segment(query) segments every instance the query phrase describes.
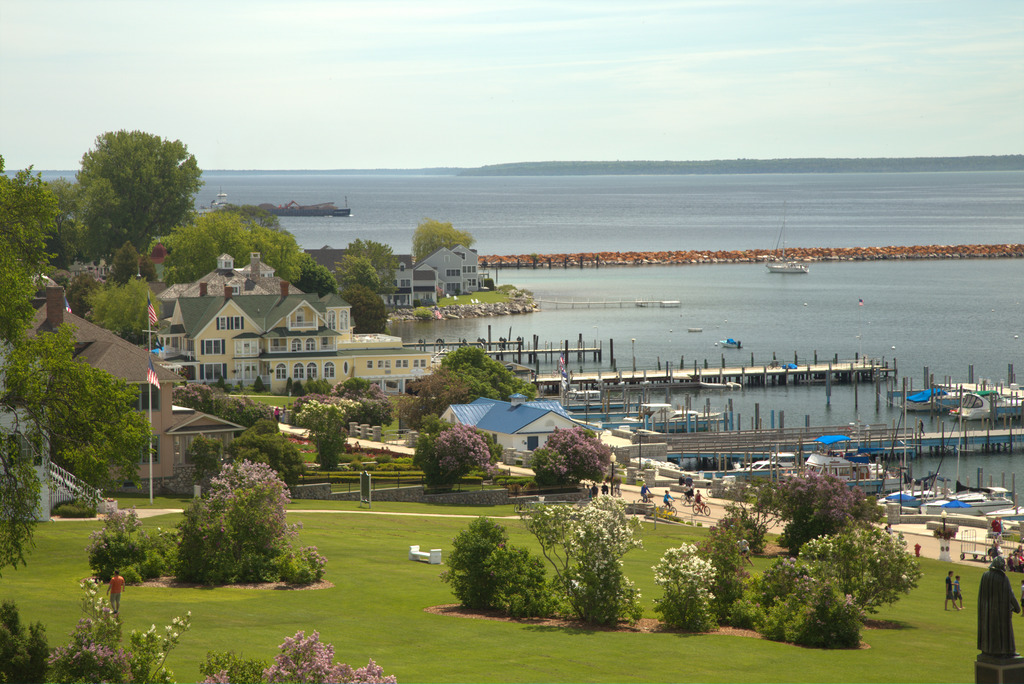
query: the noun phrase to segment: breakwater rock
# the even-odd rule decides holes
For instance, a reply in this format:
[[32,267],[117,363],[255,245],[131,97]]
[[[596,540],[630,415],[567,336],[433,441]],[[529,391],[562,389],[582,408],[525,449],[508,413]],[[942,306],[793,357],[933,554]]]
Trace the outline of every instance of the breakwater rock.
[[[474,303],[444,306],[438,309],[441,315],[441,319],[455,319],[512,315],[532,313],[535,309],[533,299],[526,296],[511,297],[507,302],[497,303]],[[389,321],[408,321],[437,319],[432,310],[421,307],[421,314],[417,317],[415,309],[408,308],[396,310],[389,315]],[[430,312],[429,317],[424,317],[422,310]]]
[[[726,251],[688,250],[689,251],[593,252],[562,254],[548,254],[492,255],[480,257],[480,267],[509,268],[556,267],[662,265],[679,265],[721,263],[760,263],[775,260],[777,254],[772,250],[730,250]],[[786,247],[787,259],[808,262],[841,261],[992,258],[1024,258],[1024,244],[1000,244],[996,245],[940,245],[834,248],[822,247],[812,248]]]

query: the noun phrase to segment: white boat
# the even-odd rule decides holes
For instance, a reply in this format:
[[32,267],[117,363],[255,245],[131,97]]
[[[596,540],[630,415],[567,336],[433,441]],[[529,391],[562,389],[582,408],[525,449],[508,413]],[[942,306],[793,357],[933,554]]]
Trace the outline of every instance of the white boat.
[[903,406],[907,412],[944,412],[956,407],[961,403],[958,395],[951,394],[938,386],[933,388],[909,395],[904,399]]
[[988,418],[997,418],[1003,416],[1019,416],[1022,411],[1022,399],[1018,397],[1007,397],[994,390],[964,393],[959,406],[950,410],[950,414],[964,420],[980,420]]
[[[785,229],[785,213],[779,237],[776,244],[776,260],[765,264],[769,273],[792,274],[804,274],[808,273],[809,268],[807,264],[786,258]],[[781,254],[779,251],[779,243],[781,243]]]
[[719,341],[719,345],[725,348],[730,348],[741,349],[741,341],[731,338],[727,338],[727,339]]
[[[945,511],[950,514],[982,516],[990,514],[998,510],[1013,508],[1012,500],[995,492],[991,493],[983,492],[962,492],[943,499],[938,499],[922,504],[920,513],[928,515],[937,515]],[[1002,488],[992,488],[993,490]]]
[[715,390],[719,390],[723,391],[728,390],[735,390],[743,388],[741,384],[733,381],[723,383],[706,381],[699,381],[699,387],[703,389]]

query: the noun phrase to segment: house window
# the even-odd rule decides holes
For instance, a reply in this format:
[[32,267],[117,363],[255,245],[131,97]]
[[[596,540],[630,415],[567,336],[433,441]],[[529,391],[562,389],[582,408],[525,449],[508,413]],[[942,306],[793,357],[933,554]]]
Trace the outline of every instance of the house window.
[[259,352],[258,348],[258,344],[256,340],[235,340],[235,357],[251,357],[258,356]]
[[287,376],[287,369],[286,364],[280,363],[275,366],[275,379],[280,380],[286,380]]
[[346,360],[343,364],[343,373],[347,376],[349,372],[349,364]]
[[327,315],[327,327],[332,330],[336,329],[336,313],[333,311],[329,311]]
[[324,378],[328,380],[333,380],[335,377],[335,366],[333,362],[325,362],[324,367]]
[[242,316],[222,316],[216,318],[216,330],[240,330],[244,329],[244,324]]
[[207,339],[201,341],[201,353],[205,355],[221,355],[225,353],[225,341],[222,339]]
[[281,339],[270,339],[270,351],[273,353],[278,353],[287,352],[288,346],[287,340]]
[[302,351],[302,339],[292,339],[291,350],[293,352],[298,352]]
[[307,365],[306,369],[307,373],[308,379],[312,380],[316,378],[318,374],[317,371],[317,367],[315,363],[311,362]]
[[151,391],[148,385],[141,385],[138,398],[136,402],[136,408],[140,411],[147,411],[150,407],[150,396],[152,396],[152,408],[156,411],[160,411],[160,391],[155,389]]
[[304,379],[305,375],[305,369],[302,363],[295,363],[293,369],[293,378],[299,380]]
[[334,338],[328,337],[321,338],[321,349],[329,349],[332,345]]
[[460,277],[462,272],[458,269],[446,269],[446,277]]
[[368,360],[367,363],[367,369],[372,369],[373,367],[373,360]]
[[200,372],[200,380],[216,380],[226,376],[226,364],[201,364],[199,368]]
[[305,347],[306,351],[316,351],[316,338],[308,338],[305,342]]

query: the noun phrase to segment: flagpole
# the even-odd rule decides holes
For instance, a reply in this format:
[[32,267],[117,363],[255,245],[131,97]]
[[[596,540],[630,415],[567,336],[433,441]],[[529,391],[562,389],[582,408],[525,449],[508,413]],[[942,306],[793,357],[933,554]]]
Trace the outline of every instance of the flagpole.
[[[148,408],[148,416],[150,432],[148,448],[149,454],[149,504],[153,505],[153,447],[152,440],[153,430],[152,407],[152,384],[147,376],[147,383],[149,395]],[[147,358],[151,364],[151,358],[150,358],[152,346],[151,342],[152,332],[152,326],[149,320],[147,306],[147,325],[148,333]]]

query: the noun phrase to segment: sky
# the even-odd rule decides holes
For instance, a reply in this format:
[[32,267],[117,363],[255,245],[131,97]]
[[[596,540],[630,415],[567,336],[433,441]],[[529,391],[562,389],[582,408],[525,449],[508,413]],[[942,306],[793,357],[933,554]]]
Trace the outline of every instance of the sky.
[[678,160],[996,155],[1024,153],[1024,3],[1020,0],[645,0],[613,1],[367,0],[203,0],[0,0],[0,150],[8,169],[77,169],[98,136],[110,130],[139,130],[184,143],[203,169],[356,169],[462,167],[525,161]]

